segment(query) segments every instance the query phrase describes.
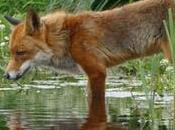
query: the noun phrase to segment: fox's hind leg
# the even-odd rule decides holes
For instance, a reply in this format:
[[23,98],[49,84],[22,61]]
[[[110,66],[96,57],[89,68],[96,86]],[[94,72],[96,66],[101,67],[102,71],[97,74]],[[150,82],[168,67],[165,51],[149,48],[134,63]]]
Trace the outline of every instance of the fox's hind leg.
[[168,41],[164,41],[162,42],[161,43],[160,47],[163,53],[165,58],[169,60],[171,63],[172,61],[172,57],[173,59],[171,51],[170,44]]

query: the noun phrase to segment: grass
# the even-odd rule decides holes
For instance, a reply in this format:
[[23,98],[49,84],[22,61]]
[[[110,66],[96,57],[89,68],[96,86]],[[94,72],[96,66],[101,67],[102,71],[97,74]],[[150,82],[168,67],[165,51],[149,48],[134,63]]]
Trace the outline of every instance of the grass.
[[78,11],[84,9],[89,10],[92,2],[91,0],[85,0],[87,1],[79,0],[36,0],[20,0],[16,1],[12,0],[1,0],[0,3],[0,13],[3,14],[13,15],[16,14],[22,14],[26,12],[29,7],[35,8],[36,10],[40,12],[45,13],[58,9],[63,9],[69,11]]
[[[168,21],[164,21],[164,25],[166,30],[167,35],[171,48],[171,52],[173,56],[173,62],[172,60],[173,64],[173,73],[167,75],[171,75],[169,77],[170,81],[170,85],[173,86],[174,86],[175,82],[174,80],[175,76],[175,70],[174,72],[175,68],[175,36],[174,38],[175,34],[175,22],[173,18],[174,18],[174,16],[172,12],[173,12],[172,9],[169,9],[169,16]],[[175,107],[175,88],[173,88],[174,98],[174,109]],[[175,123],[174,121],[173,127],[175,130]],[[175,114],[174,112],[174,118],[173,118],[175,121]]]

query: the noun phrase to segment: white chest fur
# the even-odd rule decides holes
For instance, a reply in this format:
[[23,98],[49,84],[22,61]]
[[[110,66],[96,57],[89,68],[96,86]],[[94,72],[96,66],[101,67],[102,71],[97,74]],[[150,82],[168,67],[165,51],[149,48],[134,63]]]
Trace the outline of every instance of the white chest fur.
[[82,69],[81,68],[70,56],[66,56],[58,57],[53,55],[49,55],[49,54],[43,52],[39,52],[35,57],[34,59],[34,63],[38,65],[41,65],[53,68],[55,68],[53,69],[59,72],[74,73],[79,74],[83,73]]
[[81,70],[79,65],[70,57],[66,57],[66,56],[64,57],[60,57],[62,58],[54,57],[54,55],[51,59],[49,66],[51,66],[55,69],[59,71],[67,72],[72,73],[81,74],[82,72],[82,70]]

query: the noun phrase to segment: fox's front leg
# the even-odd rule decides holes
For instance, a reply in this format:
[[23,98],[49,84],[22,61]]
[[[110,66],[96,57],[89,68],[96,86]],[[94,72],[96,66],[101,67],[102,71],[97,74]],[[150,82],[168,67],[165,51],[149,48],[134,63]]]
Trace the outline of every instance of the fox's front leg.
[[88,77],[88,84],[87,88],[88,92],[88,97],[89,105],[91,104],[91,100],[104,100],[105,94],[105,87],[106,71],[106,67],[103,61],[98,57],[91,52],[93,51],[87,50],[84,48],[74,47],[72,51],[72,56],[76,61],[82,68],[84,70]]
[[[91,104],[92,102],[92,100],[105,100],[105,84],[106,74],[106,70],[104,68],[100,68],[100,66],[94,66],[93,70],[94,69],[97,69],[92,71],[94,72],[89,71],[91,72],[87,72],[88,78],[87,93],[88,91],[88,100],[89,106],[93,104]],[[95,67],[99,67],[98,69]]]
[[106,119],[107,121],[106,113],[105,100],[104,85],[105,77],[104,73],[99,73],[95,72],[95,73],[91,75],[90,73],[89,77],[88,86],[87,88],[89,89],[88,100],[89,98],[88,105],[89,110],[88,115],[88,117],[86,121],[82,126],[80,130],[106,130]]
[[[96,62],[89,62],[89,66],[87,63],[85,66],[82,66],[86,73],[88,77],[88,83],[87,87],[88,97],[89,108],[92,104],[92,99],[94,103],[96,100],[97,102],[103,100],[105,100],[105,86],[106,74],[106,70],[105,66],[104,66],[101,64]],[[92,57],[91,60],[92,61]]]

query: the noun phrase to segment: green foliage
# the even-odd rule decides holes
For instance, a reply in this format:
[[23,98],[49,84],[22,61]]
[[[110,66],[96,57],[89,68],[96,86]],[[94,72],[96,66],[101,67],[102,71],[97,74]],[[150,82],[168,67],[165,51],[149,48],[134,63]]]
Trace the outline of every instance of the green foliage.
[[171,53],[173,57],[173,63],[175,66],[175,36],[174,38],[175,34],[175,23],[173,18],[172,9],[169,9],[168,14],[169,12],[169,16],[167,21],[164,20],[163,22],[164,22],[165,29],[167,34],[168,40],[170,44],[171,49]]
[[116,7],[116,6],[120,6],[124,4],[132,2],[137,0],[98,0],[93,0],[95,1],[89,0],[84,0],[86,1],[80,0],[36,0],[1,0],[0,3],[0,13],[2,14],[9,15],[22,14],[26,12],[29,7],[31,7],[37,10],[37,11],[45,13],[48,12],[55,10],[62,10],[73,11],[88,10],[92,9],[93,10],[103,10]]
[[[169,67],[169,70],[171,70],[169,73],[167,73],[169,81],[169,85],[173,86],[172,87],[174,86],[175,82],[174,83],[175,71],[175,36],[174,38],[175,34],[175,25],[174,16],[172,12],[173,12],[172,9],[169,9],[168,13],[169,15],[168,20],[164,21],[164,24],[168,39],[170,44],[171,50],[171,52],[172,56],[173,56],[171,69]],[[174,90],[175,93],[175,89],[173,88]]]
[[31,7],[35,9],[40,12],[44,13],[49,12],[55,10],[61,10],[63,9],[69,11],[89,10],[90,8],[91,0],[81,1],[83,0],[1,0],[0,3],[0,13],[5,15],[9,15],[22,14],[26,12],[29,7]]
[[134,1],[138,1],[136,0],[99,0],[101,1],[97,0],[94,0],[94,1],[91,6],[91,9],[94,10],[104,10],[116,7],[116,6],[120,6],[126,4],[126,3],[130,3]]

